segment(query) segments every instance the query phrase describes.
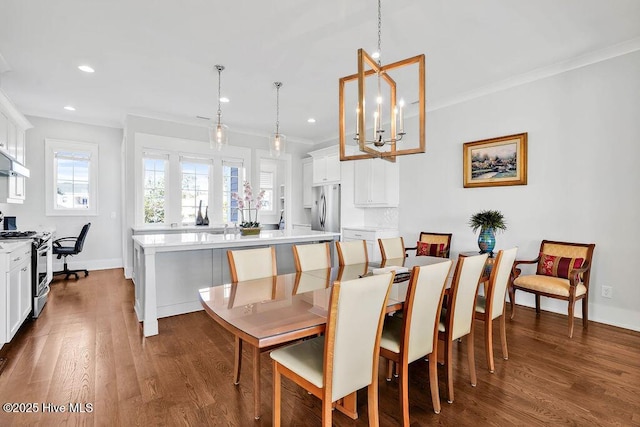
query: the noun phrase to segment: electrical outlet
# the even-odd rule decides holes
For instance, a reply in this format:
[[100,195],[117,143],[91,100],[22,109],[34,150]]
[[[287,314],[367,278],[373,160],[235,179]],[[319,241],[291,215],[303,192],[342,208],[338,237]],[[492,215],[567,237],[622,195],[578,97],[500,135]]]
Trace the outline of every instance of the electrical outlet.
[[612,298],[613,290],[611,286],[606,286],[602,285],[601,288],[602,297],[607,298]]

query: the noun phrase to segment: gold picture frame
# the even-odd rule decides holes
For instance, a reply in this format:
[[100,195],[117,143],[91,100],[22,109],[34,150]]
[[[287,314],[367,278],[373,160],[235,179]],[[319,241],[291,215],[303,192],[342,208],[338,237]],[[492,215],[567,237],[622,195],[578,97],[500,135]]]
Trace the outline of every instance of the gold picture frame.
[[464,188],[520,185],[527,185],[527,132],[523,133],[463,143],[463,182]]

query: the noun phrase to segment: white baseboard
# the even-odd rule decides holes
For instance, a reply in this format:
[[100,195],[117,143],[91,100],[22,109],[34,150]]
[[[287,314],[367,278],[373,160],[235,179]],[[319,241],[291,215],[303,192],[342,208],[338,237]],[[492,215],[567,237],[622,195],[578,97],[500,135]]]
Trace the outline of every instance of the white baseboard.
[[196,301],[174,304],[169,305],[165,306],[157,306],[157,317],[160,318],[189,313],[204,310],[202,305],[197,299]]
[[[603,305],[601,304],[589,303],[589,320],[595,322],[623,328],[635,331],[640,331],[640,312]],[[555,313],[563,315],[568,315],[568,309],[567,302],[550,298],[541,297],[541,310],[549,311]],[[516,292],[517,305],[535,308],[535,295],[523,292]],[[582,318],[581,302],[577,302],[574,314],[576,318]]]
[[[74,260],[69,256],[68,263],[68,269],[86,269],[90,271],[97,270],[101,270],[119,268],[123,268],[123,262],[122,258],[87,260],[86,261],[80,260]],[[63,262],[54,258],[53,267],[54,272],[63,270]]]

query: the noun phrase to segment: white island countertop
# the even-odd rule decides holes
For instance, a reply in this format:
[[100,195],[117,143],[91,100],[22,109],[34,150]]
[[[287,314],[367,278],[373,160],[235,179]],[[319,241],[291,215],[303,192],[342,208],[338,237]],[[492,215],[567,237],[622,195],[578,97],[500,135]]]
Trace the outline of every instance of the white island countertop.
[[277,244],[321,240],[331,240],[339,237],[341,233],[333,232],[299,230],[262,230],[259,235],[245,236],[238,234],[214,234],[206,232],[140,235],[133,235],[133,240],[143,248],[155,248],[159,251],[168,250],[184,250],[225,248],[255,246],[270,244]]

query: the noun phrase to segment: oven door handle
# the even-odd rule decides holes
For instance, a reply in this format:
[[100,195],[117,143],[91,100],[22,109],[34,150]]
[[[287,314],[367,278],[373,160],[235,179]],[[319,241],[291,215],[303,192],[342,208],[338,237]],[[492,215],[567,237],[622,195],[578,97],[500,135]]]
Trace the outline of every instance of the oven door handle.
[[42,297],[47,296],[50,292],[50,287],[48,284],[46,287],[46,292],[45,292],[41,295],[36,296],[38,297]]

